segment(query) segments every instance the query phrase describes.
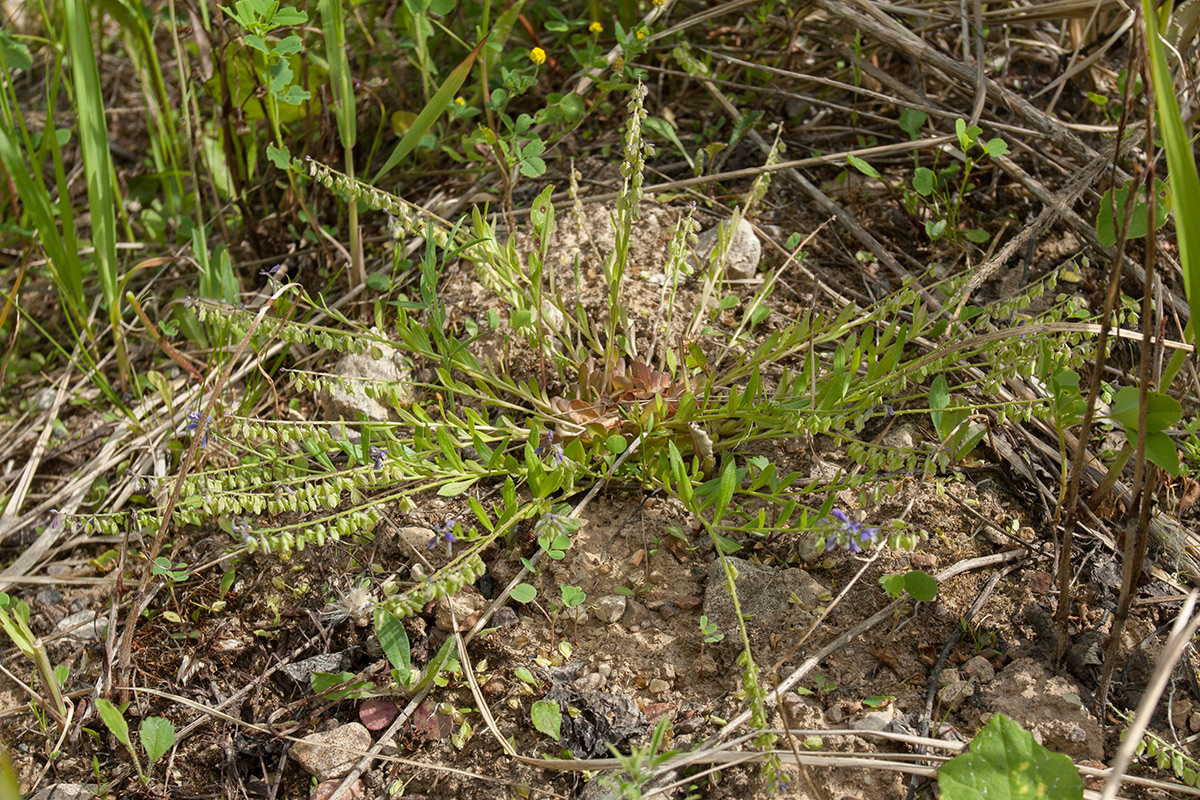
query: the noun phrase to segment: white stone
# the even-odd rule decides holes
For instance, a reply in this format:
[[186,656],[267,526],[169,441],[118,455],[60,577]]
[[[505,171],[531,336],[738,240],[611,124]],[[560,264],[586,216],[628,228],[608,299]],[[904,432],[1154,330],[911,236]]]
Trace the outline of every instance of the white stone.
[[[741,280],[753,278],[757,272],[762,250],[761,244],[750,222],[742,218],[730,237],[724,260],[724,277],[730,280]],[[699,235],[695,252],[699,258],[698,270],[702,271],[708,267],[711,256],[718,243],[719,232],[728,227],[730,221],[726,219],[713,228]]]
[[309,735],[294,745],[289,752],[289,756],[311,775],[315,776],[321,782],[342,776],[350,772],[362,757],[359,753],[367,751],[373,745],[369,731],[358,722],[350,722],[328,732]]
[[600,598],[594,610],[597,619],[604,624],[611,624],[620,620],[624,613],[626,608],[626,598],[621,595],[609,595],[604,597]]

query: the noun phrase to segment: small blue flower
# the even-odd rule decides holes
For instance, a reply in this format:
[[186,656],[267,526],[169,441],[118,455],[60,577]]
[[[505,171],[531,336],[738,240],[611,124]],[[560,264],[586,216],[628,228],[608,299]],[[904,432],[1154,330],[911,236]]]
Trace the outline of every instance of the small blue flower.
[[369,449],[369,454],[373,464],[373,468],[376,472],[380,470],[387,457],[386,451],[381,448],[374,445],[371,445]]
[[268,269],[260,270],[259,274],[267,278],[268,287],[274,291],[280,286],[280,281],[286,270],[282,263]]
[[207,428],[208,419],[207,415],[203,415],[198,411],[194,411],[187,414],[188,424],[184,426],[183,431],[192,431],[202,434],[200,446],[205,448],[209,439]]
[[50,527],[52,529],[58,529],[60,522],[60,516],[61,512],[57,509],[50,509],[51,520]]
[[878,528],[867,527],[850,519],[847,514],[838,508],[833,508],[831,512],[832,522],[827,519],[827,523],[832,529],[827,536],[826,550],[830,551],[839,545],[852,553],[861,553],[864,547],[873,543],[879,534]]
[[439,542],[439,540],[445,540],[447,547],[447,555],[451,556],[453,546],[458,540],[455,534],[457,522],[452,518],[446,520],[443,525],[433,529],[436,535],[431,539],[428,545],[428,549],[432,550]]
[[558,443],[553,443],[554,434],[551,431],[549,440],[535,449],[535,454],[539,456],[548,455],[550,459],[556,466],[560,466],[563,462],[565,457],[562,445]]
[[534,534],[539,538],[548,534],[552,536],[560,534],[566,533],[570,526],[570,520],[564,515],[548,512],[540,517],[534,527]]

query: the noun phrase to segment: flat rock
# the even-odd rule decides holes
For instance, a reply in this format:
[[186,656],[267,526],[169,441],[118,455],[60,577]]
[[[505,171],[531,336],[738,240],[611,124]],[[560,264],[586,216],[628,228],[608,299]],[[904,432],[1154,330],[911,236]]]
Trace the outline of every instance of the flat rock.
[[[761,257],[762,246],[751,224],[747,219],[741,219],[736,229],[732,231],[725,256],[724,265],[724,276],[731,280],[742,280],[755,277]],[[731,220],[726,220],[698,236],[695,252],[699,257],[698,270],[702,271],[707,268],[722,231],[728,228]]]
[[[742,614],[746,618],[753,645],[762,646],[771,633],[789,630],[804,630],[812,620],[811,610],[821,603],[821,597],[828,597],[828,589],[802,569],[769,567],[730,556],[727,560],[737,571],[735,584]],[[733,600],[726,588],[725,574],[720,560],[716,559],[710,565],[702,612],[726,637],[709,648],[731,655],[741,650],[741,637],[735,634],[738,629]]]
[[601,597],[597,602],[594,612],[596,617],[601,623],[608,624],[614,623],[621,619],[626,610],[627,605],[625,596],[615,594]]
[[472,586],[466,586],[448,600],[443,596],[437,600],[435,612],[435,624],[438,630],[449,633],[454,631],[454,626],[450,611],[452,603],[460,632],[468,629],[467,619],[476,612],[484,608],[487,602],[479,592]]
[[327,732],[309,735],[294,745],[288,755],[309,774],[323,782],[348,774],[362,757],[343,748],[361,752],[368,750],[372,744],[370,732],[358,722],[351,722]]
[[1079,687],[1063,677],[1048,675],[1040,663],[1030,658],[1022,658],[1012,662],[989,684],[980,691],[982,699],[991,712],[1005,714],[1031,732],[1037,741],[1053,751],[1063,753],[1075,760],[1086,759],[1103,760],[1104,731],[1081,702]]
[[67,637],[79,641],[93,641],[101,639],[106,634],[108,625],[107,619],[99,617],[95,610],[84,609],[68,616],[59,621],[56,626],[56,631],[63,634]]
[[29,798],[29,800],[90,800],[95,797],[99,789],[97,784],[89,783],[85,784],[62,783],[44,787]]
[[332,373],[349,381],[349,387],[336,386],[330,390],[318,392],[318,399],[326,419],[333,420],[344,419],[350,421],[358,420],[360,413],[371,421],[382,422],[395,421],[399,419],[388,403],[368,393],[368,386],[381,381],[391,384],[393,392],[399,392],[403,402],[411,402],[411,372],[402,354],[398,351],[385,348],[382,359],[373,359],[370,354],[346,353],[332,368]]
[[335,673],[345,670],[350,662],[345,652],[319,654],[303,660],[287,664],[282,667],[283,672],[299,684],[309,685],[311,675],[315,672]]

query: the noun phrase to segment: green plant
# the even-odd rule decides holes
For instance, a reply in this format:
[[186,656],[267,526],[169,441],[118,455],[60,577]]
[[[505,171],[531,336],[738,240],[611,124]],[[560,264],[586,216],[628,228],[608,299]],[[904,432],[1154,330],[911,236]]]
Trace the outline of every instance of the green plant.
[[701,679],[703,678],[704,658],[704,653],[705,645],[716,643],[724,639],[724,633],[718,633],[716,622],[710,622],[706,615],[701,615],[699,622],[700,631],[702,636],[700,650],[700,670],[699,675]]
[[[968,126],[964,120],[956,119],[955,130],[963,156],[963,163],[938,169],[935,159],[934,168],[918,167],[912,179],[913,194],[907,194],[906,201],[909,212],[915,215],[922,202],[927,208],[929,217],[924,224],[925,232],[932,243],[944,238],[953,243],[960,243],[963,238],[976,243],[986,242],[990,235],[986,231],[975,228],[961,229],[961,219],[965,196],[977,187],[970,180],[971,173],[982,159],[971,152],[977,145],[983,156],[1002,156],[1008,153],[1007,143],[1001,138],[981,139],[982,130],[976,125]],[[920,126],[914,117],[902,118],[902,126],[911,136]]]
[[[152,716],[143,719],[138,731],[140,741],[147,757],[149,767],[159,760],[175,743],[176,732],[173,724],[165,718]],[[139,777],[144,784],[149,782],[149,775],[143,770],[141,762],[131,740],[129,727],[124,715],[124,708],[116,706],[103,697],[96,700],[96,708],[104,724],[117,740],[126,748],[132,759]]]
[[66,676],[65,667],[56,668],[52,666],[42,640],[34,635],[29,626],[29,605],[3,592],[0,592],[0,627],[19,651],[35,665],[49,700],[35,697],[55,719],[56,723],[64,729],[67,724],[70,713],[60,687]]
[[1083,797],[1084,783],[1069,757],[1048,750],[1033,740],[1033,736],[1003,714],[996,714],[975,737],[968,752],[958,755],[939,768],[937,781],[942,795],[947,800],[975,800],[986,797],[1041,797],[1065,800]]
[[613,777],[601,778],[601,783],[608,787],[624,800],[641,800],[644,796],[643,791],[656,773],[656,768],[670,759],[674,752],[663,748],[672,722],[668,718],[662,718],[655,727],[646,746],[634,746],[628,755],[620,753],[615,747],[609,746],[613,754],[621,763],[622,772]]
[[538,700],[533,703],[531,710],[531,720],[535,728],[555,741],[560,742],[562,737],[561,730],[562,713],[559,704],[554,701]]

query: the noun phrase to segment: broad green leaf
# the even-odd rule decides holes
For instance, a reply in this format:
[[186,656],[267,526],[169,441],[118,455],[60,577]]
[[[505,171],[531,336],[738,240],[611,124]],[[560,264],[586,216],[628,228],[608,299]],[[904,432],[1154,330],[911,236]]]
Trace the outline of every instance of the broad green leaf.
[[[1182,415],[1182,407],[1179,401],[1161,392],[1152,390],[1147,392],[1147,402],[1146,425],[1147,432],[1160,432],[1166,430],[1178,422]],[[1133,438],[1138,430],[1139,402],[1139,391],[1137,387],[1126,386],[1119,391],[1111,407],[1110,417],[1125,429],[1127,436]]]
[[1177,448],[1169,436],[1161,432],[1149,432],[1146,436],[1145,456],[1148,460],[1165,470],[1173,477],[1178,477],[1180,473],[1180,466]]
[[452,497],[460,495],[477,482],[479,476],[474,476],[469,478],[445,484],[438,491],[439,496],[446,497]]
[[916,600],[922,602],[931,602],[937,594],[937,583],[931,576],[920,570],[914,570],[904,575],[904,585],[907,592]]
[[536,588],[527,583],[520,583],[510,592],[510,597],[517,602],[525,604],[533,600],[537,594]]
[[947,382],[944,376],[939,374],[931,383],[929,394],[929,401],[931,421],[940,438],[944,439],[949,431],[943,429],[943,412],[950,404],[950,395]]
[[968,752],[955,757],[938,770],[938,784],[943,800],[1008,800],[1018,798],[1045,798],[1049,800],[1073,800],[1083,797],[1084,783],[1069,757],[1048,750],[1034,741],[1032,735],[1002,714],[996,714],[974,739]]
[[544,700],[534,701],[531,711],[531,717],[534,727],[557,742],[561,740],[561,710],[557,702]]
[[931,195],[934,189],[935,183],[935,178],[934,173],[930,169],[923,167],[919,167],[915,171],[912,179],[914,190],[923,197],[927,197]]
[[162,717],[153,716],[143,719],[139,729],[139,737],[151,764],[157,761],[174,745],[176,738],[175,726],[168,720]]
[[489,35],[485,35],[482,39],[460,64],[451,72],[438,90],[417,117],[413,124],[395,148],[385,163],[372,179],[372,183],[377,183],[413,149],[451,102],[468,75],[475,60],[486,44]]
[[390,612],[377,608],[374,621],[377,638],[382,650],[398,673],[401,683],[407,684],[411,671],[411,653],[410,644],[405,627],[399,618]]

